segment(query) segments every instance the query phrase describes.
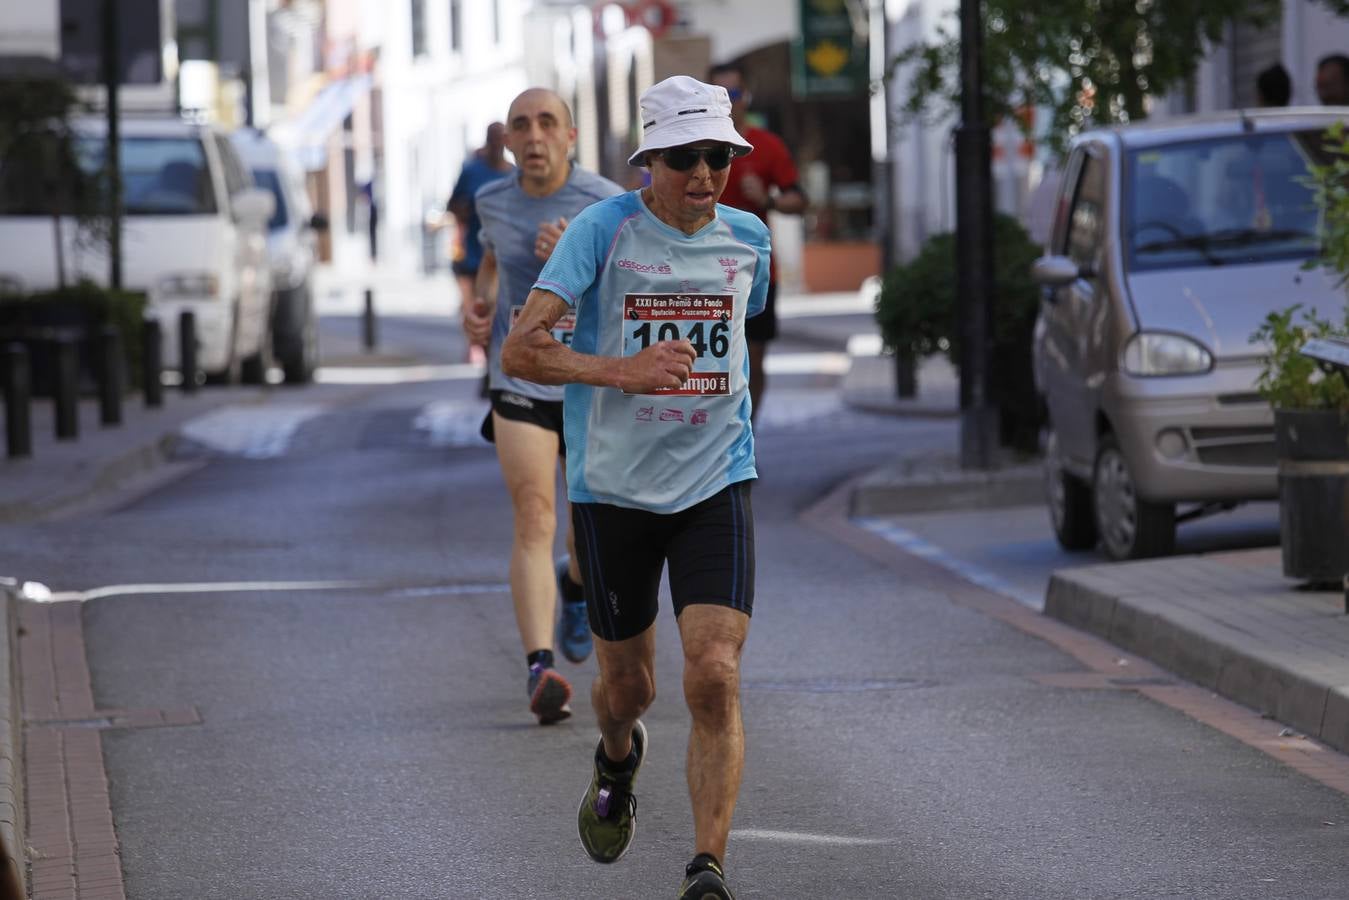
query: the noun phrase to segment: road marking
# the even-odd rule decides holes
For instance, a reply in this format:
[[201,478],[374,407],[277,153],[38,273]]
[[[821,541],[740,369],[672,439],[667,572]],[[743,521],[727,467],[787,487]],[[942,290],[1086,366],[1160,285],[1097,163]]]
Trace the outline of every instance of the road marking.
[[282,456],[286,451],[295,432],[303,423],[324,413],[328,407],[316,404],[294,404],[240,407],[226,407],[188,421],[182,428],[181,434],[190,440],[216,451],[252,459],[267,459]]
[[448,400],[432,402],[422,407],[411,424],[414,430],[426,432],[430,446],[458,448],[490,446],[481,434],[481,424],[491,405],[485,400]]
[[764,369],[767,374],[809,374],[842,375],[847,373],[850,363],[847,353],[831,352],[803,352],[799,353],[771,353],[766,356],[764,362]]
[[895,525],[886,519],[866,517],[851,520],[857,525],[883,538],[906,552],[922,558],[951,572],[962,579],[1013,600],[1037,612],[1043,609],[1044,597],[1016,586],[1001,577],[974,564],[958,559],[915,533]]
[[467,380],[480,379],[485,371],[483,365],[467,363],[462,364],[391,366],[349,367],[325,366],[318,369],[315,377],[317,382],[327,384],[362,385],[387,385],[449,380]]
[[114,585],[95,588],[85,591],[52,592],[33,582],[40,590],[33,590],[26,596],[37,602],[82,602],[116,596],[141,595],[174,595],[220,593],[290,592],[329,590],[355,590],[376,591],[385,596],[429,596],[509,592],[509,585],[502,583],[412,586],[408,587],[367,582],[334,580],[330,581],[265,581],[161,583]]
[[759,829],[737,829],[730,833],[731,839],[777,841],[775,842],[839,846],[872,846],[893,844],[898,841],[891,839],[867,838]]

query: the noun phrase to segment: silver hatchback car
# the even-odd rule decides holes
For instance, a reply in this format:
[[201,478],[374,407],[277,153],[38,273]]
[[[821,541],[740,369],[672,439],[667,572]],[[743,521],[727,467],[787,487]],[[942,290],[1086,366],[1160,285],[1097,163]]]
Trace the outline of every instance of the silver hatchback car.
[[1250,338],[1269,313],[1299,303],[1337,318],[1346,294],[1324,270],[1303,268],[1318,251],[1319,216],[1311,188],[1304,183],[1309,163],[1324,161],[1324,130],[1349,115],[1349,108],[1233,113],[1092,131],[1074,139],[1060,186],[1048,254],[1036,262],[1032,275],[1045,289],[1033,345],[1035,380],[1049,414],[1044,440],[1047,499],[1056,536],[1065,549],[1089,549],[1098,543],[1112,560],[1168,554],[1173,548],[1177,523],[1246,501],[1278,496],[1271,409],[1254,391],[1263,348]]

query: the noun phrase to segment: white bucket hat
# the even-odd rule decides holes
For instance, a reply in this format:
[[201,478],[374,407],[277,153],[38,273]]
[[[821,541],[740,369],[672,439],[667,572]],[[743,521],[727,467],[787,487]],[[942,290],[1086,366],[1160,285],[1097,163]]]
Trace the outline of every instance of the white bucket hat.
[[725,87],[703,83],[689,76],[677,75],[663,80],[644,91],[640,99],[643,138],[639,147],[627,161],[634,166],[643,165],[644,155],[650,151],[680,146],[703,140],[712,140],[730,144],[741,151],[738,155],[747,155],[754,148],[736,131],[731,118],[731,102]]

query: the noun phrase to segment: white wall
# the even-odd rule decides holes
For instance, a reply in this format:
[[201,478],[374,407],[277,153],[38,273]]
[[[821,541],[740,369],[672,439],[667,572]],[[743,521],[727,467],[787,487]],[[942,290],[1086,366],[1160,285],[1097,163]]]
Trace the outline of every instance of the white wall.
[[467,154],[481,145],[489,122],[504,119],[511,100],[529,84],[524,58],[524,22],[532,6],[529,0],[501,0],[501,42],[493,42],[490,0],[463,2],[463,52],[450,52],[449,3],[427,0],[427,55],[412,59],[410,4],[404,0],[382,3],[383,41],[379,66],[383,100],[383,237],[388,264],[405,271],[419,271],[422,261],[422,225],[428,209],[443,209]]

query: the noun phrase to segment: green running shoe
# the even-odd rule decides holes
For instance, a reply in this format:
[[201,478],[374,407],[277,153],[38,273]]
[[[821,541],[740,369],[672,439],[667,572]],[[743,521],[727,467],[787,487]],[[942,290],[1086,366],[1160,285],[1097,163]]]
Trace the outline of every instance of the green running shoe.
[[681,886],[679,900],[734,900],[734,896],[726,885],[724,879],[724,872],[718,862],[710,855],[700,853],[686,868],[686,876]]
[[616,862],[628,850],[635,834],[636,800],[631,791],[635,778],[644,758],[647,746],[647,732],[640,719],[633,728],[632,741],[637,761],[630,771],[616,775],[600,762],[603,757],[603,741],[597,749],[592,780],[581,800],[578,812],[578,832],[585,851],[594,861],[606,864]]

